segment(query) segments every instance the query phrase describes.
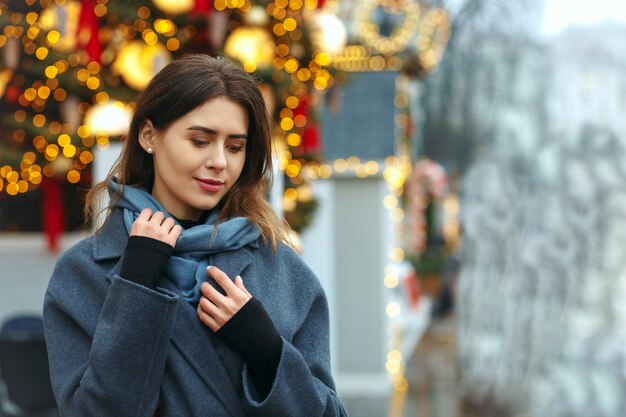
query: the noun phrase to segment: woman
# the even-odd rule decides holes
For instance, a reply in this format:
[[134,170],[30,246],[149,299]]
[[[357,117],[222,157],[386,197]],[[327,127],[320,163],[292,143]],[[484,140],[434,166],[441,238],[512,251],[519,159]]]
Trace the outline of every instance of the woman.
[[272,172],[270,126],[261,93],[248,73],[225,59],[195,54],[171,63],[158,73],[139,96],[123,151],[106,181],[95,186],[87,197],[90,215],[106,191],[111,197],[107,220],[98,232],[69,249],[58,261],[45,297],[44,318],[53,387],[62,416],[268,416],[346,416],[336,394],[330,370],[327,301],[318,280],[286,243],[286,231],[266,200]]

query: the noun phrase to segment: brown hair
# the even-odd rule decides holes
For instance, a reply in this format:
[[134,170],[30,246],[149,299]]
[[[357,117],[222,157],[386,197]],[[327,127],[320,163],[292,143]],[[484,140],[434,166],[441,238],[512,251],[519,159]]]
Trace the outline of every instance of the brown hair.
[[[226,97],[240,104],[248,113],[248,140],[243,170],[238,180],[218,205],[219,213],[218,222],[228,217],[247,217],[258,226],[264,239],[270,242],[275,250],[279,242],[288,243],[288,225],[277,217],[267,198],[272,181],[272,145],[270,121],[262,95],[255,80],[240,67],[223,57],[214,58],[207,55],[195,54],[174,61],[163,68],[149,83],[138,97],[128,133],[125,138],[123,150],[104,181],[94,185],[87,195],[85,214],[88,220],[98,215],[98,203],[107,190],[107,182],[115,176],[117,184],[144,188],[151,192],[154,179],[153,158],[139,145],[139,133],[146,120],[150,120],[156,130],[164,130],[173,122],[210,99],[218,97]],[[115,203],[114,197],[107,208],[109,216]]]

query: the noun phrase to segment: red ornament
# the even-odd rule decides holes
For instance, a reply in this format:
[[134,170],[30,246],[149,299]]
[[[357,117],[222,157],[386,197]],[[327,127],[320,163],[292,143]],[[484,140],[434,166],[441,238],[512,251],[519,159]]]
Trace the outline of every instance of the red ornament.
[[99,24],[99,20],[94,11],[94,4],[93,0],[82,0],[82,4],[78,23],[76,37],[77,35],[78,48],[83,47],[91,60],[100,63],[100,60],[102,49],[98,39]]
[[192,11],[192,14],[199,15],[210,15],[212,10],[211,6],[211,2],[208,0],[195,0],[194,5],[194,7]]
[[318,154],[322,151],[321,136],[320,127],[316,124],[311,123],[304,128],[302,139],[302,148],[304,154]]
[[12,85],[7,88],[6,93],[6,98],[7,102],[14,104],[18,102],[19,97],[22,92],[21,91],[17,86],[13,85]]

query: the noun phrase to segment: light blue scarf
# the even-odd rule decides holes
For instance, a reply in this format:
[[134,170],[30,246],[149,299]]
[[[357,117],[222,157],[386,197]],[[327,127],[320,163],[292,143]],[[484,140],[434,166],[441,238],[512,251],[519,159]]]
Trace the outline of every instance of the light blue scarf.
[[[178,239],[173,253],[165,270],[166,277],[176,286],[187,301],[192,304],[197,304],[200,297],[200,284],[207,280],[206,268],[211,254],[239,249],[258,239],[260,235],[258,227],[246,218],[241,217],[231,218],[220,222],[214,237],[215,221],[218,215],[218,210],[213,210],[208,216],[204,224],[198,225],[184,230]],[[153,211],[161,211],[168,217],[172,217],[162,205],[151,195],[146,190],[118,184],[115,180],[110,180],[109,185],[109,194],[113,199],[113,193],[116,188],[123,192],[121,199],[114,205],[123,209],[125,228],[129,233],[133,223],[143,209],[148,208]]]

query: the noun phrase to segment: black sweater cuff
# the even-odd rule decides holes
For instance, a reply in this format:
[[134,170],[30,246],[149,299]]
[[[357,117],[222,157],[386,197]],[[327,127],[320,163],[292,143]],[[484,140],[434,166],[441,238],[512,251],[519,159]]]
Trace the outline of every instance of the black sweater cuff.
[[121,277],[152,289],[156,288],[157,281],[164,271],[174,248],[167,243],[151,238],[143,236],[130,236],[125,251],[120,274]]
[[216,332],[217,335],[242,356],[247,363],[250,374],[255,385],[260,394],[264,397],[268,395],[273,384],[282,352],[282,339],[261,302],[255,298],[251,298],[239,311]]

